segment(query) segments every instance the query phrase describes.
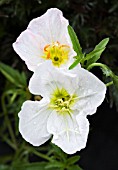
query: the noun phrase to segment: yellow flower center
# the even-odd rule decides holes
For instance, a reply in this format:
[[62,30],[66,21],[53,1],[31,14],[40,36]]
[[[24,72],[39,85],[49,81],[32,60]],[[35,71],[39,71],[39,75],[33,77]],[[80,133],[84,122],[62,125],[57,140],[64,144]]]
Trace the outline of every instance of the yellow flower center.
[[67,45],[62,45],[58,42],[54,42],[54,43],[51,44],[53,45],[46,45],[44,48],[44,55],[41,57],[47,60],[50,60],[48,59],[52,60],[53,65],[59,67],[63,64],[64,64],[68,61],[69,57],[68,54],[69,56],[70,47]]
[[70,114],[72,112],[71,108],[73,104],[75,104],[77,98],[76,94],[70,95],[64,88],[60,89],[57,88],[53,93],[51,98],[50,101],[49,108],[53,109],[62,114],[66,114],[64,113]]

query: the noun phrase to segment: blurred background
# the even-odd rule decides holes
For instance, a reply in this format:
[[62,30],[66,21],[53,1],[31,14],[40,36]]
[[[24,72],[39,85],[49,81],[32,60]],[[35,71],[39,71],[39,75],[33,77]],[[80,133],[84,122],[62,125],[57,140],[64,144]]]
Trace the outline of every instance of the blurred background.
[[[10,166],[6,165],[15,165],[16,162],[20,163],[24,162],[28,164],[28,162],[38,162],[43,160],[36,152],[40,151],[50,156],[56,152],[63,154],[55,149],[51,146],[49,146],[50,141],[42,146],[40,149],[35,152],[30,145],[23,140],[18,131],[18,117],[17,115],[23,102],[28,99],[34,99],[27,89],[27,83],[32,74],[27,68],[25,64],[15,52],[12,47],[12,43],[14,42],[21,32],[25,30],[30,20],[40,16],[45,13],[47,9],[54,7],[59,8],[63,13],[65,17],[69,20],[70,24],[74,29],[80,41],[83,51],[88,52],[92,50],[103,38],[109,37],[110,41],[100,60],[98,61],[106,64],[113,70],[116,75],[118,75],[118,1],[116,0],[66,0],[63,1],[59,0],[21,0],[0,0],[0,61],[3,63],[0,63],[0,91],[1,95],[0,120],[0,170],[10,170]],[[96,114],[88,117],[90,124],[90,132],[86,148],[74,155],[80,155],[80,159],[78,163],[84,170],[118,170],[118,98],[118,89],[113,86],[110,86],[107,91],[106,99],[98,109]],[[102,80],[107,83],[110,79],[106,79],[99,68],[96,68],[91,71]],[[16,82],[12,81],[12,77],[16,78]],[[46,152],[52,149],[52,153]],[[26,170],[31,170],[31,166],[29,169],[25,167]],[[11,75],[7,75],[9,71]],[[22,149],[18,149],[21,145]],[[16,170],[20,170],[18,166]],[[38,167],[36,170],[40,170]],[[23,167],[20,169],[24,170]]]

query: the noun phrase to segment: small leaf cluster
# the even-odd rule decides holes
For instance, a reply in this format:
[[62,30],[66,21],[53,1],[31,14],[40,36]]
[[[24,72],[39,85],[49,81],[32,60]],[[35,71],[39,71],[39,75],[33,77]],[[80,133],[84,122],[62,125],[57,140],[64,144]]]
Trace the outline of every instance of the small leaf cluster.
[[92,49],[94,50],[88,53],[82,53],[82,48],[76,35],[76,34],[71,26],[69,24],[68,29],[68,30],[73,46],[74,49],[77,54],[77,56],[75,56],[75,60],[74,63],[68,68],[71,69],[73,68],[80,63],[82,66],[82,67],[86,68],[90,66],[88,65],[90,65],[97,62],[100,57],[102,53],[105,49],[108,42],[109,42],[109,38],[107,38],[103,39],[98,45],[96,45],[94,49]]

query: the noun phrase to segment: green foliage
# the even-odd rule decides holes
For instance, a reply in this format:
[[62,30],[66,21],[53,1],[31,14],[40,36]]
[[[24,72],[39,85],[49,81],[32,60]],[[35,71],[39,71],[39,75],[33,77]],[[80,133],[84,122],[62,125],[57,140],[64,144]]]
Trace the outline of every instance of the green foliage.
[[[1,72],[6,78],[7,79],[6,84],[4,88],[4,91],[1,96],[1,105],[2,113],[0,113],[0,117],[2,118],[2,122],[3,126],[1,126],[0,131],[1,131],[0,136],[9,146],[15,150],[17,147],[16,137],[19,135],[18,128],[18,118],[17,114],[19,111],[21,106],[24,101],[31,98],[31,94],[29,92],[27,88],[27,82],[25,72],[19,73],[19,71],[14,69],[7,65],[2,63],[0,63],[0,70]],[[11,158],[11,156],[7,156],[2,159],[0,158],[1,161],[5,160],[7,161],[12,158],[13,158],[13,154]],[[14,129],[13,127],[14,124]]]
[[71,26],[69,24],[68,28],[68,32],[70,36],[73,46],[74,51],[76,52],[77,56],[74,57],[75,59],[74,63],[68,68],[71,69],[72,69],[79,64],[84,56],[83,52],[82,54],[82,49],[80,45],[79,41],[76,34]]
[[88,66],[93,63],[97,62],[97,61],[100,57],[102,53],[105,49],[108,42],[109,42],[109,38],[106,38],[102,40],[99,44],[95,46],[94,50],[92,51],[88,54],[86,54],[85,61],[87,61],[86,67],[87,66]]
[[117,91],[118,94],[118,76],[117,76],[113,74],[112,77],[113,82]]
[[[98,62],[97,61],[100,57],[102,53],[105,49],[108,42],[109,42],[109,38],[106,38],[104,39],[97,45],[95,47],[90,53],[86,54],[82,53],[82,47],[81,47],[78,39],[76,34],[71,26],[69,24],[68,28],[68,32],[70,36],[73,46],[74,50],[77,54],[78,55],[74,57],[75,59],[75,60],[71,66],[70,65],[69,69],[72,69],[80,63],[81,63],[82,66],[86,68],[91,64],[94,63]],[[85,63],[86,61],[86,65]]]
[[0,70],[5,77],[12,83],[16,86],[19,87],[24,88],[25,87],[26,88],[27,87],[26,76],[24,72],[21,73],[21,74],[16,70],[15,70],[9,66],[1,62],[0,63]]
[[68,165],[71,165],[79,161],[80,157],[81,156],[74,156],[72,158],[71,156],[68,160],[67,159]]
[[[46,166],[47,163],[45,162],[42,162],[38,163],[33,163],[21,164],[23,165],[19,164],[18,166],[18,164],[15,166],[10,166],[0,165],[0,170],[46,170],[47,169]],[[50,168],[50,170],[56,170],[54,168]]]
[[83,55],[82,53],[82,49],[80,45],[79,41],[76,35],[76,34],[71,26],[69,24],[68,28],[68,32],[70,36],[73,46],[74,51],[77,53],[77,57],[75,58],[81,59]]
[[[67,154],[66,154],[59,148],[55,145],[53,144],[50,145],[54,148],[50,151],[50,154],[49,155],[53,153],[55,157],[55,160],[52,160],[52,162],[47,164],[46,168],[45,166],[46,169],[55,168],[57,169],[58,168],[62,170],[68,169],[67,170],[71,168],[71,170],[74,164],[78,164],[78,162],[80,158],[80,156],[74,156],[68,157]],[[77,168],[81,168],[77,165],[75,165],[77,170]]]
[[79,166],[75,165],[74,165],[67,170],[82,170]]
[[110,98],[110,106],[112,107],[114,103],[118,112],[118,76],[117,76],[114,74],[112,74],[112,79],[114,86],[110,87],[110,92],[109,90]]
[[72,69],[79,64],[81,60],[80,59],[76,59],[73,63],[69,68],[70,71]]

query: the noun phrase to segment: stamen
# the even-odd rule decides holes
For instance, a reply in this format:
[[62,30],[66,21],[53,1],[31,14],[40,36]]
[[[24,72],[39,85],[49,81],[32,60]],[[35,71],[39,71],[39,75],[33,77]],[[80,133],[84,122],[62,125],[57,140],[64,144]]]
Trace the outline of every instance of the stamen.
[[55,42],[51,44],[46,45],[44,48],[44,55],[41,57],[47,60],[49,59],[52,60],[53,65],[59,67],[63,64],[64,64],[68,61],[69,57],[69,55],[70,47],[68,45],[62,44],[61,45],[58,41],[56,42]]
[[48,51],[47,48],[51,45],[47,45],[44,47],[44,51],[47,52]]
[[52,95],[52,97],[50,101],[49,108],[51,108],[55,110],[59,113],[63,114],[67,113],[66,114],[68,113],[69,114],[72,112],[71,107],[76,101],[73,99],[77,97],[76,96],[75,94],[71,96],[66,90],[62,88],[63,89],[56,89]]

